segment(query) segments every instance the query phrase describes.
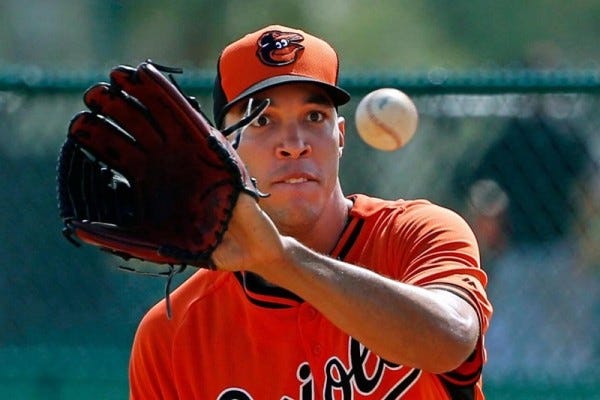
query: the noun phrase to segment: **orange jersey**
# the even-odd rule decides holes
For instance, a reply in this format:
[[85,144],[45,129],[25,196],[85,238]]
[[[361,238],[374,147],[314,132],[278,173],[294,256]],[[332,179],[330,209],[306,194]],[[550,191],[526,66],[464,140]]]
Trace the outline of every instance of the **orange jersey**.
[[[135,337],[130,364],[131,399],[234,399],[238,400],[389,399],[483,399],[480,374],[485,357],[482,339],[471,357],[454,371],[439,375],[392,363],[382,359],[332,324],[313,307],[289,291],[268,285],[252,274],[199,270],[171,294],[173,319],[167,319],[163,301],[151,309],[141,322]],[[347,224],[331,256],[413,285],[446,289],[462,297],[472,305],[479,315],[482,337],[492,312],[484,290],[487,277],[479,267],[479,253],[474,235],[463,219],[453,212],[425,201],[387,201],[357,195],[350,198],[355,202]]]

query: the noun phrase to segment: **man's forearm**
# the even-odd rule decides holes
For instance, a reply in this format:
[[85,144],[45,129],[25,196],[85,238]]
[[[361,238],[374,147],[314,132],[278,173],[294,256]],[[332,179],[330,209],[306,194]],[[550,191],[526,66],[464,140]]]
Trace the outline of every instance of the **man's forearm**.
[[339,261],[312,251],[291,238],[283,238],[287,257],[278,265],[271,265],[258,271],[264,278],[297,294],[315,307],[334,324],[388,361],[411,366],[432,372],[445,372],[458,366],[473,351],[479,332],[478,319],[475,311],[465,300],[447,291],[431,290],[402,283],[379,275],[367,269]]

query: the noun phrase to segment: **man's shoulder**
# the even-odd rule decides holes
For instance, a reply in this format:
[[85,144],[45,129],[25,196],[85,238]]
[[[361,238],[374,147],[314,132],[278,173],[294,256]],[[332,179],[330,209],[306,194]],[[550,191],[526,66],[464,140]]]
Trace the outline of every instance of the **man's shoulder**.
[[349,196],[354,204],[351,212],[352,216],[377,221],[387,225],[392,223],[397,227],[409,227],[414,231],[427,232],[431,231],[456,232],[462,235],[472,236],[472,231],[466,220],[457,212],[447,207],[438,204],[426,199],[398,199],[392,200],[373,197],[361,194]]
[[363,194],[354,194],[347,197],[353,202],[352,213],[365,217],[374,215],[383,212],[397,212],[404,213],[408,211],[415,211],[424,210],[427,212],[445,212],[447,209],[427,199],[405,199],[401,198],[395,199],[386,199],[370,196]]
[[195,303],[212,294],[225,284],[231,279],[235,280],[231,273],[212,271],[204,269],[199,269],[183,282],[179,287],[169,294],[169,298],[172,315],[171,319],[167,318],[167,313],[166,298],[164,298],[152,307],[143,318],[142,325],[160,326],[164,328],[176,326],[179,321],[183,320],[189,310]]

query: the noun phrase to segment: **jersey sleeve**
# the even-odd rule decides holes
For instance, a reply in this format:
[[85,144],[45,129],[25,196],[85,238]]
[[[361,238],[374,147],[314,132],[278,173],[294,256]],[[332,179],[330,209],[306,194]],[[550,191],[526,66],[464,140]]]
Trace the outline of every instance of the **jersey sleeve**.
[[178,398],[173,380],[170,344],[172,326],[165,314],[164,306],[160,303],[144,316],[137,329],[133,342],[129,366],[129,387],[131,400],[173,399]]
[[402,281],[417,286],[437,288],[448,290],[463,298],[475,308],[481,319],[483,332],[487,329],[491,312],[491,307],[486,294],[487,276],[480,266],[480,257],[477,241],[473,232],[464,219],[452,210],[429,203],[416,203],[406,207],[405,212],[397,220],[393,235],[388,236],[388,249],[392,253],[390,259],[395,260],[392,273]]
[[454,385],[472,385],[479,379],[485,360],[485,350],[483,344],[483,335],[487,330],[492,313],[492,307],[486,295],[487,276],[481,267],[478,245],[474,234],[464,219],[453,211],[433,204],[421,204],[407,207],[404,215],[398,220],[392,240],[401,241],[390,246],[395,254],[391,258],[399,261],[395,274],[404,282],[423,287],[447,290],[462,298],[474,307],[479,318],[480,330],[480,338],[473,354],[457,369],[442,376]]

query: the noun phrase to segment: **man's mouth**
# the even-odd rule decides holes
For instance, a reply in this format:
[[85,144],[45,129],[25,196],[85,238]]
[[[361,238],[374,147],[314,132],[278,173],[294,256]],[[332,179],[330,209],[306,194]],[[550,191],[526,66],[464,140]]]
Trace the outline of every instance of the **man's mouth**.
[[283,181],[284,183],[291,184],[296,184],[301,183],[308,182],[308,179],[301,177],[303,178],[290,178]]

